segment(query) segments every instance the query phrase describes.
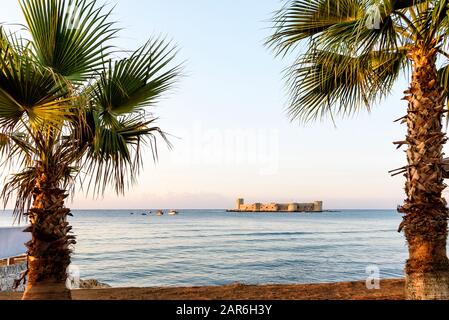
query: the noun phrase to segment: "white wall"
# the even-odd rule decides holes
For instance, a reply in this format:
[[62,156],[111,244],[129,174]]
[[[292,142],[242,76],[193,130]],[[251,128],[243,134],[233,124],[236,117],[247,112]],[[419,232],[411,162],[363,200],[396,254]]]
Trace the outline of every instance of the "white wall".
[[24,228],[0,228],[0,259],[5,259],[22,255],[26,253],[26,249],[25,244],[31,240],[31,234],[23,232]]

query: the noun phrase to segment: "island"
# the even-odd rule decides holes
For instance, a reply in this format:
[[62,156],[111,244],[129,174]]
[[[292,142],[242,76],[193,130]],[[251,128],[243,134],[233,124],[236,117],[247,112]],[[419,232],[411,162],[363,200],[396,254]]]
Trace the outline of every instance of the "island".
[[262,213],[283,212],[287,212],[291,213],[298,212],[323,212],[323,201],[316,201],[312,203],[287,203],[289,204],[273,203],[266,204],[262,203],[246,204],[243,198],[237,199],[237,200],[235,209],[227,210],[229,212],[257,212]]

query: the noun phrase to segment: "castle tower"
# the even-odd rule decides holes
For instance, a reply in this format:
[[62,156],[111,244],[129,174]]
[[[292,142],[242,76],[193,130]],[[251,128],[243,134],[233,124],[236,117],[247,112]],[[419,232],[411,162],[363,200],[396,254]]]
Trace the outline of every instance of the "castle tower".
[[314,211],[317,212],[323,212],[323,202],[321,201],[317,201],[315,202],[314,203]]
[[241,198],[237,199],[236,206],[237,211],[238,210],[241,210],[241,208],[244,204],[244,199]]
[[294,203],[292,203],[288,205],[288,212],[298,212],[298,208],[299,208],[298,204]]

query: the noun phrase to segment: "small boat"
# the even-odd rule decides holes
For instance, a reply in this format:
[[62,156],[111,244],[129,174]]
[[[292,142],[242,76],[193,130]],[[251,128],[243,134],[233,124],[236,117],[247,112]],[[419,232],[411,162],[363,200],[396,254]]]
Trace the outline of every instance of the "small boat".
[[142,213],[142,216],[147,216],[149,214],[145,213]]
[[171,210],[168,214],[168,215],[173,216],[174,216],[179,214],[179,212],[175,210]]
[[156,216],[163,216],[164,214],[165,213],[161,210],[159,210],[156,214]]

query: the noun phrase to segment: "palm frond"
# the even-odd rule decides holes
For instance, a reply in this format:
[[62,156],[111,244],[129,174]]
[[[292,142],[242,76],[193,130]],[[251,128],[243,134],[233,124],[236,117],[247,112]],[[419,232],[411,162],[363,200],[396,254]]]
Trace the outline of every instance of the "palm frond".
[[447,105],[449,105],[449,65],[445,65],[438,70],[438,75],[440,84],[442,88],[444,97],[445,100]]
[[390,7],[394,10],[400,10],[409,8],[429,1],[430,0],[389,0],[390,4]]
[[0,194],[0,198],[4,204],[6,206],[13,197],[15,196],[14,216],[19,219],[23,218],[28,210],[32,204],[32,196],[34,188],[35,188],[38,175],[37,169],[33,167],[29,167],[24,169],[19,173],[11,175],[6,182]]
[[267,44],[275,49],[277,54],[286,54],[298,45],[299,41],[325,33],[332,29],[350,29],[365,18],[362,1],[358,0],[292,0],[287,2],[281,10],[276,13],[273,20],[274,24],[275,33],[268,39]]
[[429,29],[428,33],[430,38],[438,37],[440,41],[441,46],[447,48],[447,39],[449,35],[449,0],[437,0],[431,10],[431,12],[429,15],[427,25],[429,25]]
[[33,146],[28,140],[27,134],[19,131],[11,133],[4,132],[0,134],[0,160],[1,158],[0,167],[5,168],[15,163],[19,164],[19,166],[29,165],[31,163],[33,155],[36,151]]
[[100,70],[111,48],[108,43],[115,35],[118,30],[114,26],[114,22],[109,22],[110,12],[106,10],[104,5],[97,6],[97,0],[19,0],[26,20],[28,28],[31,34],[37,60],[43,65],[57,73],[76,83],[87,79]]
[[392,50],[398,46],[398,39],[392,15],[393,10],[388,1],[366,0],[315,0],[311,1],[301,0],[292,0],[274,17],[275,30],[274,35],[268,39],[268,45],[275,48],[277,54],[286,54],[297,46],[304,39],[310,39],[310,46],[321,50],[334,51],[344,50],[354,55],[358,55],[374,51]]
[[374,52],[356,57],[349,56],[344,54],[320,50],[316,50],[301,57],[297,63],[289,72],[289,89],[292,93],[289,109],[289,114],[292,119],[298,119],[302,121],[309,121],[335,115],[345,116],[355,113],[363,107],[370,109],[371,104],[383,98],[391,89],[406,61],[405,52]]
[[87,149],[83,167],[88,168],[85,173],[85,177],[90,177],[88,184],[88,191],[92,190],[94,194],[102,194],[108,186],[113,186],[117,193],[123,194],[126,188],[130,185],[136,182],[136,178],[143,164],[141,150],[142,152],[142,145],[149,145],[153,153],[154,160],[157,160],[157,134],[170,146],[170,144],[165,133],[158,127],[154,125],[156,119],[145,120],[144,114],[139,114],[123,118],[117,120],[117,124],[113,127],[103,123],[101,117],[97,114],[92,114],[87,117],[90,122],[91,128],[88,132],[93,133],[85,135],[86,141],[83,142]]
[[[442,22],[438,26],[437,31],[433,32],[432,17],[446,15],[447,7],[446,0],[427,1],[421,0],[289,0],[273,19],[275,32],[268,40],[268,45],[274,47],[276,55],[288,53],[300,44],[304,44],[308,49],[305,53],[301,52],[295,63],[287,72],[288,88],[291,93],[291,99],[289,103],[289,113],[292,119],[307,121],[335,115],[349,115],[365,107],[369,108],[388,94],[400,73],[409,71],[410,63],[407,57],[407,51],[419,41],[426,41],[442,34],[441,30]],[[444,42],[445,37],[441,37],[440,43]]]
[[96,104],[104,115],[108,114],[112,117],[139,111],[143,108],[151,106],[160,98],[161,94],[169,90],[177,79],[180,73],[180,66],[170,66],[175,56],[175,48],[161,40],[149,40],[145,45],[134,53],[129,57],[110,64],[108,69],[106,69],[102,72],[99,80],[92,88],[92,96]]
[[7,48],[11,46],[8,38],[5,33],[3,26],[0,25],[0,52],[2,52],[7,49]]
[[22,117],[27,116],[31,123],[35,126],[60,124],[69,113],[67,104],[70,99],[65,97],[67,90],[64,83],[58,82],[49,71],[36,64],[34,60],[24,52],[15,52],[11,47],[7,47],[1,54],[0,59],[0,125],[5,126],[14,126]]
[[153,155],[153,161],[157,161],[157,144],[161,137],[170,146],[167,136],[156,124],[156,119],[149,110],[177,81],[181,72],[181,65],[174,65],[176,50],[171,43],[161,39],[150,40],[140,49],[123,59],[114,62],[109,55],[112,47],[107,44],[117,32],[113,22],[109,22],[110,12],[96,0],[19,0],[31,37],[28,41],[15,34],[7,35],[0,26],[0,159],[2,168],[13,161],[19,172],[8,177],[0,197],[5,204],[15,196],[15,215],[19,217],[24,215],[32,203],[33,191],[39,179],[44,175],[50,187],[73,192],[77,181],[89,181],[89,189],[99,196],[108,186],[113,185],[118,193],[123,193],[127,186],[135,182],[143,164],[142,152],[144,144],[150,147]]

